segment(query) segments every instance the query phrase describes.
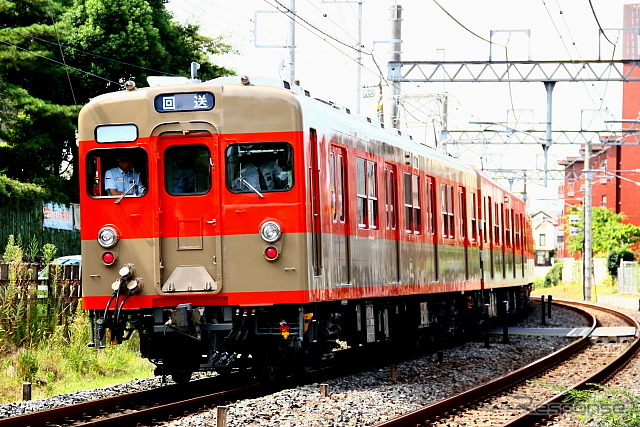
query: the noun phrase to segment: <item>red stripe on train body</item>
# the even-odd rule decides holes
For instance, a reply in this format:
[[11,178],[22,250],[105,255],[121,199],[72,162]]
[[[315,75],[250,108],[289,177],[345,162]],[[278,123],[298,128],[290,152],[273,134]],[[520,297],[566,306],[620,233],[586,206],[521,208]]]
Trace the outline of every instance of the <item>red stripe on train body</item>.
[[464,330],[475,322],[486,303],[496,315],[501,301],[510,301],[510,312],[525,306],[532,272],[531,234],[523,201],[474,169],[370,121],[309,97],[299,89],[219,79],[199,84],[148,88],[103,95],[91,101],[82,111],[79,120],[83,267],[83,307],[93,314],[96,346],[125,339],[135,330],[140,332],[142,354],[158,364],[158,371],[183,379],[196,369],[216,369],[221,372],[256,362],[262,372],[276,373],[282,361],[330,357],[338,339],[358,346],[380,341],[429,341],[447,331]]

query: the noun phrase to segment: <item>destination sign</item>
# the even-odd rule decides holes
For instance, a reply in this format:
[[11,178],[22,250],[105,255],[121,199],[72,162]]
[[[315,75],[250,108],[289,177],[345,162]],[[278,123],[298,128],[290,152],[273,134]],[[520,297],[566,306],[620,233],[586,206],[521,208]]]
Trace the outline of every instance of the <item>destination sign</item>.
[[213,94],[209,92],[195,92],[191,93],[183,93],[163,94],[156,96],[154,104],[156,111],[161,112],[197,111],[200,110],[211,110],[214,106],[215,100]]

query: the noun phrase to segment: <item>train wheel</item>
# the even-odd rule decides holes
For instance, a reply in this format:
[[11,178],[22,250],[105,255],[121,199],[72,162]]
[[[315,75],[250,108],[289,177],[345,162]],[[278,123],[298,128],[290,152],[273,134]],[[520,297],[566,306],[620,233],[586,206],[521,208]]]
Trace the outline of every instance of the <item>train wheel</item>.
[[277,380],[281,378],[282,365],[282,361],[278,354],[268,354],[259,359],[259,360],[254,368],[254,373],[256,378],[262,381],[272,382]]
[[176,371],[171,373],[172,380],[176,383],[179,384],[185,384],[191,381],[192,372],[190,371]]
[[308,351],[304,350],[305,351],[301,351],[297,357],[297,359],[294,363],[295,369],[295,374],[299,374],[304,375],[308,374],[313,368],[313,363],[312,358]]

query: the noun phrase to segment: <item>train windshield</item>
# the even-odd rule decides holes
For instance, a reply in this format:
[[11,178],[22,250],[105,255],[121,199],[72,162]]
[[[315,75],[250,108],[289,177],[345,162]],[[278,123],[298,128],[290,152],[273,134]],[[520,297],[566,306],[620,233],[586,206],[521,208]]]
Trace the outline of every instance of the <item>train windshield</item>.
[[97,149],[89,152],[86,159],[86,188],[91,197],[113,197],[117,199],[124,197],[140,197],[146,194],[148,187],[148,156],[141,147],[121,149]]
[[210,169],[211,156],[207,147],[203,145],[179,145],[169,147],[165,153],[165,187],[168,194],[175,196],[205,194],[211,189]]
[[242,143],[230,145],[226,151],[226,179],[228,190],[237,193],[256,193],[286,191],[291,189],[293,185],[293,151],[291,145],[285,142],[267,142],[263,143]]

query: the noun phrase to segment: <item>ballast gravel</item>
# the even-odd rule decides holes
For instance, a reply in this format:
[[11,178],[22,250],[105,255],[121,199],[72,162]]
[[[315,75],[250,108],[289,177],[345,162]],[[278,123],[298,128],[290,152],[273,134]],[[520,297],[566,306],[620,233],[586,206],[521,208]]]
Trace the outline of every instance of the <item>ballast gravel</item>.
[[[494,335],[489,348],[485,348],[484,342],[470,342],[458,347],[442,350],[442,363],[436,355],[429,355],[397,365],[397,378],[392,380],[389,367],[327,381],[328,393],[326,397],[321,395],[319,384],[312,384],[281,391],[261,398],[244,400],[227,405],[227,427],[362,426],[371,426],[458,393],[525,365],[570,343],[571,339],[563,337],[535,336],[520,336],[510,335],[510,344],[502,344],[502,336]],[[76,392],[44,399],[0,405],[0,418],[9,417],[161,386],[161,376],[134,380],[124,384]],[[166,426],[216,426],[216,410],[214,409],[162,424]],[[572,311],[556,308],[546,326],[576,327],[584,326],[584,320]],[[538,303],[533,303],[534,309],[528,319],[516,325],[522,327],[540,327],[540,315]]]

